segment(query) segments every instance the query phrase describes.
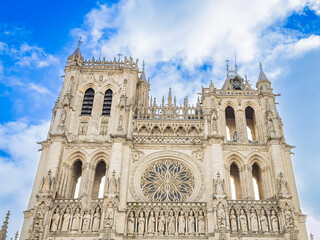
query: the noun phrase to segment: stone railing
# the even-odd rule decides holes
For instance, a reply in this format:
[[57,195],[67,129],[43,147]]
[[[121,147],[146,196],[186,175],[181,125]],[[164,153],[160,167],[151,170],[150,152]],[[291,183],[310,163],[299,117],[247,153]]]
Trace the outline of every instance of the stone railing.
[[126,235],[129,237],[145,236],[149,237],[170,236],[185,238],[185,236],[203,236],[207,235],[207,220],[206,203],[169,203],[143,202],[145,203],[128,202],[127,205],[126,228]]
[[195,106],[170,106],[164,105],[162,106],[137,107],[135,110],[134,118],[137,119],[145,119],[158,120],[165,119],[182,120],[203,119],[203,113],[202,109],[199,105]]
[[254,236],[267,235],[280,235],[284,233],[290,226],[292,224],[293,218],[292,212],[288,209],[279,210],[279,208],[276,201],[268,200],[228,200],[227,215],[227,225],[230,230],[231,236],[242,235],[250,235]]
[[83,66],[87,68],[90,67],[100,68],[115,69],[120,69],[127,68],[135,70],[138,70],[138,60],[134,61],[132,57],[128,58],[126,57],[125,56],[123,61],[120,61],[115,58],[114,57],[113,61],[106,61],[105,57],[101,60],[97,60],[93,58],[90,60],[84,60],[83,62]]

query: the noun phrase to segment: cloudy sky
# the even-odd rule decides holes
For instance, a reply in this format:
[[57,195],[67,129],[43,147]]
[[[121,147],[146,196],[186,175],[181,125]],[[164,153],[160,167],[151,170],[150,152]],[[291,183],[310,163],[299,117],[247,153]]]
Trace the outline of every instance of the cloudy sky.
[[320,0],[314,0],[176,0],[129,0],[117,1],[67,0],[43,1],[31,0],[25,1],[3,1],[0,10],[0,199],[0,223],[4,220],[5,212],[10,209],[12,214],[9,226],[9,238],[22,226],[23,216],[22,211],[26,209],[39,158],[37,141],[45,140],[53,107],[61,88],[66,60],[76,47],[79,36],[83,38],[82,51],[85,58],[104,56],[108,59],[113,59],[118,53],[140,59],[146,61],[146,73],[151,79],[151,94],[159,99],[168,92],[170,86],[180,103],[184,96],[189,96],[191,102],[195,102],[198,92],[212,80],[217,87],[221,87],[226,75],[225,60],[229,59],[233,65],[235,51],[240,73],[247,76],[251,84],[255,86],[259,71],[259,62],[262,62],[265,73],[272,83],[275,93],[282,93],[277,99],[279,112],[284,124],[285,135],[288,144],[296,146],[292,157],[302,209],[308,215],[307,222],[308,230],[316,235],[315,239],[320,239],[320,153],[316,150],[320,150],[320,95],[317,89],[320,85]]

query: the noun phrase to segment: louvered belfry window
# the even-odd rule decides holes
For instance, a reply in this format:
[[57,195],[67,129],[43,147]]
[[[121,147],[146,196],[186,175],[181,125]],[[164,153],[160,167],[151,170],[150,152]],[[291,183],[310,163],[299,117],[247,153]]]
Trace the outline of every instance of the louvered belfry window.
[[90,88],[86,90],[84,97],[82,106],[81,115],[91,115],[93,104],[95,91],[91,88]]
[[108,89],[105,93],[104,100],[103,104],[102,115],[106,116],[110,116],[111,111],[112,99],[112,95],[113,93],[111,89]]

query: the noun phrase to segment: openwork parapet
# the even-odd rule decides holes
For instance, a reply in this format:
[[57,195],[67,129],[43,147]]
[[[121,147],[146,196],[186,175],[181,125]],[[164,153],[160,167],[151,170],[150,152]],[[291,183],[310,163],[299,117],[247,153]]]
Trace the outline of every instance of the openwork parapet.
[[126,235],[129,237],[144,236],[148,237],[157,236],[175,236],[183,238],[186,236],[203,236],[207,235],[207,220],[206,203],[198,202],[188,203],[174,202],[168,203],[160,202],[162,203],[148,202],[141,203],[131,202],[127,202],[127,214]]

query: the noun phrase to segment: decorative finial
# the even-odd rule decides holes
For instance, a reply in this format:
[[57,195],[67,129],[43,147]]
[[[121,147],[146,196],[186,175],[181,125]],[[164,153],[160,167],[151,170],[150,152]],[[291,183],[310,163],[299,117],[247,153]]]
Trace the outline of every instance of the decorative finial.
[[143,73],[145,70],[145,61],[143,60],[142,69]]
[[261,61],[259,65],[260,71],[264,70],[262,68],[262,64]]
[[237,62],[236,53],[235,49],[234,50],[235,65],[235,70],[237,73],[238,69]]
[[78,47],[79,49],[81,45],[83,41],[82,42],[82,37],[80,37],[78,41]]
[[120,53],[117,54],[118,58],[118,62],[120,62],[120,57],[124,55]]

